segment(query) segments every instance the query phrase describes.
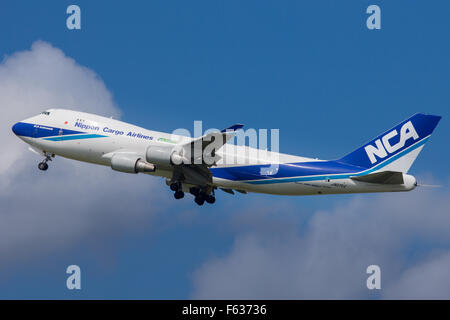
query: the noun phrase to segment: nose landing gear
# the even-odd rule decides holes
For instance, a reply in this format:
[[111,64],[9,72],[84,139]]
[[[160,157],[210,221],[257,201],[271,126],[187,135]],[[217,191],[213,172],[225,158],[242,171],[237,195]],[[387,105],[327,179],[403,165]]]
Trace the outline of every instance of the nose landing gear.
[[52,155],[45,153],[45,159],[41,162],[38,165],[39,170],[44,171],[46,171],[48,168],[49,167],[47,163],[48,161],[52,161],[52,157],[56,156],[53,153]]
[[47,163],[43,161],[44,162],[40,162],[38,165],[38,168],[43,171],[46,171],[48,169],[48,165]]

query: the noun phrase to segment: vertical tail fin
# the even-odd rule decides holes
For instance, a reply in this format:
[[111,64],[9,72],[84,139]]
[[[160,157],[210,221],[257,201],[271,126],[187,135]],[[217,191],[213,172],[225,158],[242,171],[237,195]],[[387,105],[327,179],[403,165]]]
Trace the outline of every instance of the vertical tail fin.
[[389,130],[352,152],[337,161],[365,168],[373,168],[385,170],[402,172],[406,173],[410,168],[440,120],[440,116],[422,114],[418,113]]

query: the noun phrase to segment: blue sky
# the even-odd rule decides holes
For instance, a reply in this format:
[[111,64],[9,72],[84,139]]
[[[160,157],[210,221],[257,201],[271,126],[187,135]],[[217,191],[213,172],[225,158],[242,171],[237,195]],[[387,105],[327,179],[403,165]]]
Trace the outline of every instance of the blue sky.
[[[177,128],[193,129],[193,120],[202,120],[205,127],[223,128],[238,122],[254,128],[280,128],[280,152],[323,158],[338,158],[418,111],[444,117],[410,172],[428,182],[445,185],[438,193],[445,198],[449,178],[448,119],[450,98],[450,45],[448,41],[450,5],[447,1],[338,1],[233,1],[129,1],[121,3],[102,1],[76,1],[81,8],[82,30],[71,31],[66,28],[66,8],[72,1],[3,1],[0,5],[0,53],[3,58],[28,49],[37,39],[47,42],[81,65],[95,71],[106,86],[122,114],[121,119],[153,130],[170,132]],[[180,299],[198,296],[199,270],[209,261],[229,256],[241,239],[258,227],[258,235],[266,224],[296,225],[296,234],[301,234],[316,213],[347,205],[353,201],[384,201],[380,195],[305,197],[288,198],[263,195],[220,195],[215,205],[201,208],[186,199],[166,206],[138,227],[117,230],[108,236],[85,236],[66,247],[23,260],[0,275],[0,298],[157,298]],[[419,238],[416,242],[401,249],[403,254],[415,257],[437,248],[450,249],[449,241]],[[157,196],[152,201],[144,199],[135,209],[143,212],[159,206],[158,197],[170,203],[172,196],[163,182],[157,179],[150,192]],[[70,264],[79,264],[83,274],[83,289],[77,293],[65,288],[65,267]],[[366,27],[366,7],[374,3],[381,7],[382,30],[369,31]],[[260,211],[268,211],[258,222],[239,225],[239,215],[249,216]],[[133,188],[127,188],[121,194],[124,202],[129,201]],[[37,162],[30,155],[25,164],[34,167]],[[104,170],[94,171],[96,175],[112,174]],[[91,215],[103,209],[100,205]],[[402,266],[407,269],[409,259]],[[25,189],[26,193],[39,191]]]

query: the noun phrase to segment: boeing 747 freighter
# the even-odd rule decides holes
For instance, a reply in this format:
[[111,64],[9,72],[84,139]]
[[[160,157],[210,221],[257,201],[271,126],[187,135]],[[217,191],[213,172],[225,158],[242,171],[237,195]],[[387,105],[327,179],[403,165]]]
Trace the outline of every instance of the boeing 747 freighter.
[[408,171],[440,120],[439,116],[418,113],[341,158],[334,160],[321,160],[267,151],[226,143],[243,125],[237,124],[221,131],[208,134],[198,138],[193,138],[148,130],[131,124],[105,117],[82,112],[60,109],[51,109],[17,123],[11,128],[16,135],[44,157],[37,167],[44,171],[48,169],[48,162],[56,156],[107,166],[117,171],[134,174],[141,173],[163,177],[177,199],[183,198],[186,192],[192,194],[198,205],[215,202],[215,190],[220,189],[229,193],[239,192],[244,193],[251,192],[282,195],[306,195],[405,191],[413,190],[417,185],[416,179]]

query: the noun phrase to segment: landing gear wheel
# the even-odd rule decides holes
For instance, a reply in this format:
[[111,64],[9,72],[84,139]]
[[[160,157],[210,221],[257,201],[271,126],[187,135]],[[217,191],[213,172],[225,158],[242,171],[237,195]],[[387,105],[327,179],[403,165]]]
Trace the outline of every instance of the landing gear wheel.
[[215,203],[215,197],[212,195],[208,195],[205,200],[207,203],[211,204]]
[[179,184],[177,183],[172,183],[171,185],[170,183],[170,188],[171,190],[176,192],[177,191],[179,190]]
[[204,196],[201,194],[199,194],[199,195],[195,197],[195,202],[200,206],[204,204],[205,200]]
[[38,164],[38,168],[43,171],[46,171],[48,168],[48,164],[46,162],[42,162]]
[[191,187],[189,191],[190,191],[190,193],[196,197],[200,194],[200,189],[195,187]]
[[175,199],[180,199],[184,197],[184,192],[180,190],[179,190],[175,192],[174,195]]

